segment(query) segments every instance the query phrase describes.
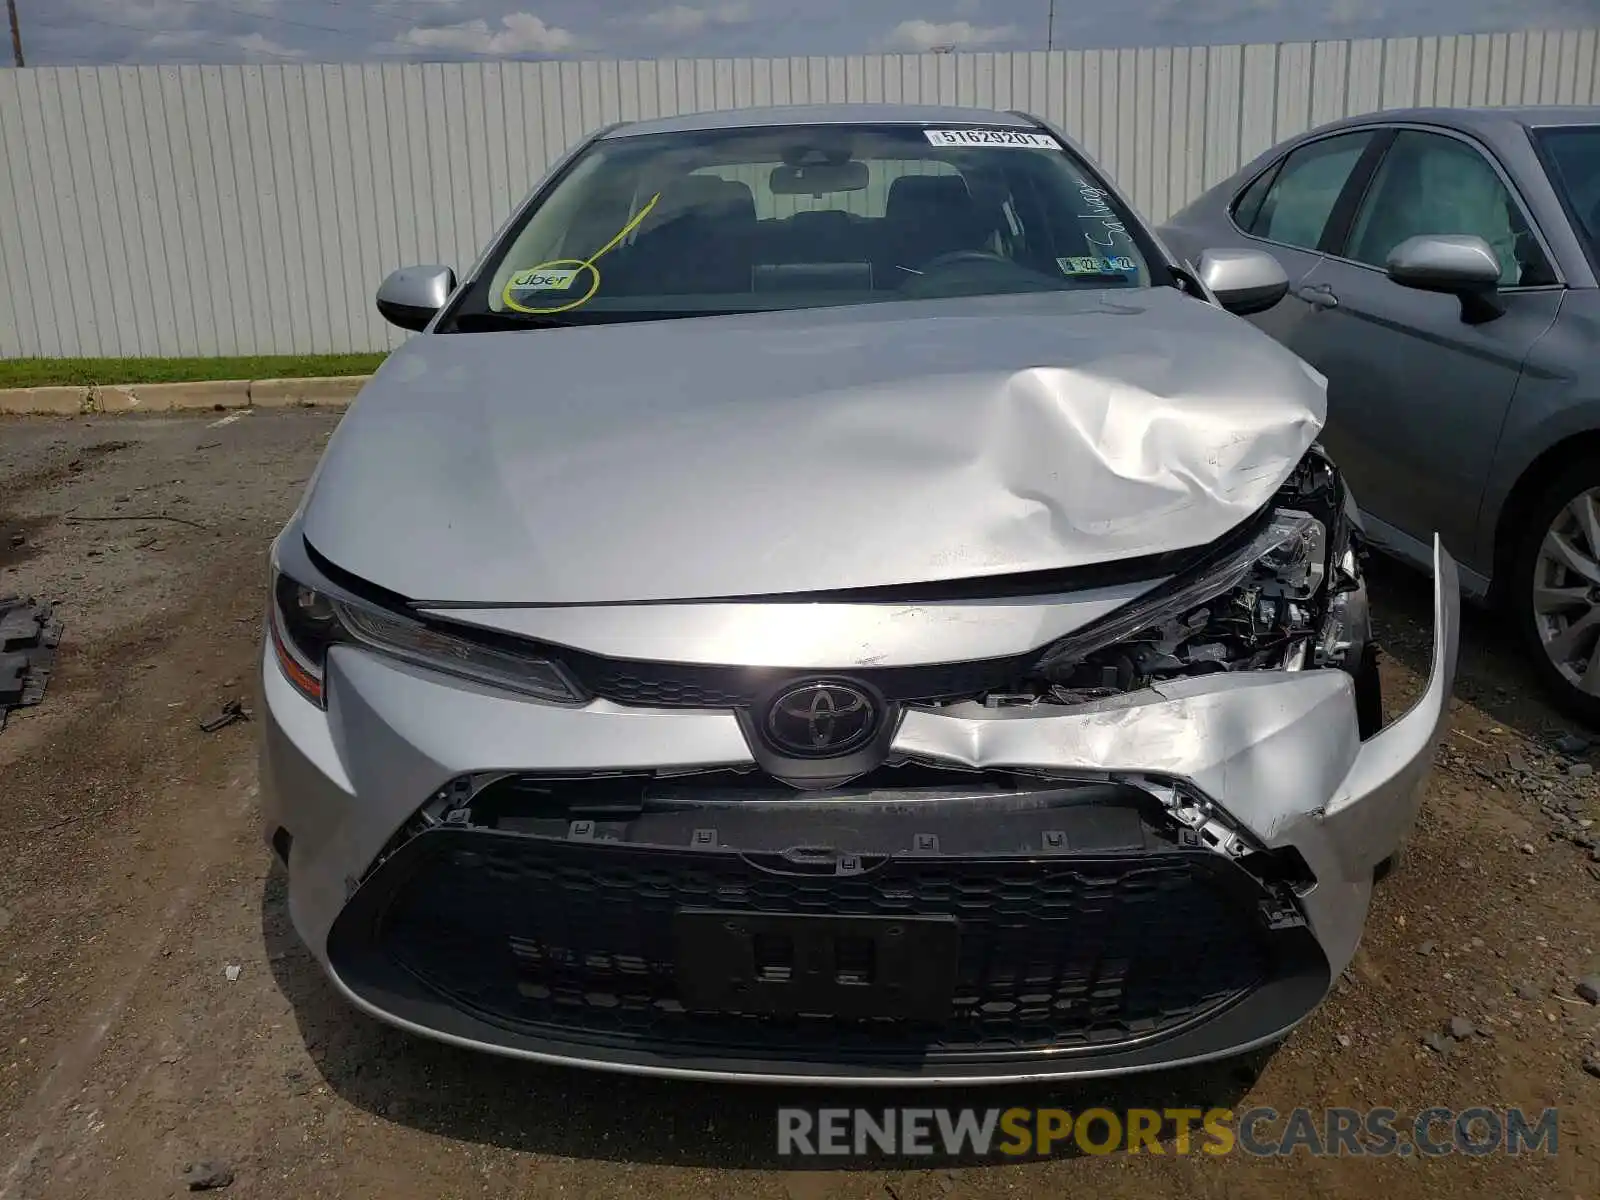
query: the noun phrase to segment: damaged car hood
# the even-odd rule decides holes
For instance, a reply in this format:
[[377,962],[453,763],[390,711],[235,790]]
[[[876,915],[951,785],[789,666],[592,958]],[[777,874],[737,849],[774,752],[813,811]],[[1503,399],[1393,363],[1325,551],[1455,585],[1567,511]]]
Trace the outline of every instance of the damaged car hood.
[[390,357],[352,407],[328,447],[303,507],[307,541],[335,565],[408,598],[446,604],[576,604],[811,593],[1065,568],[1199,546],[1216,539],[1263,506],[1314,440],[1324,419],[1325,380],[1243,321],[1168,288],[906,302],[579,328],[418,336]]

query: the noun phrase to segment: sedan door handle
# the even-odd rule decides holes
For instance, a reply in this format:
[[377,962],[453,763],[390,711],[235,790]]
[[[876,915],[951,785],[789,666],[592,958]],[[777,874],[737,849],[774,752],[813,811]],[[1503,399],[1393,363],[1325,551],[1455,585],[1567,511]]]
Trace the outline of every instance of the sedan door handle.
[[1330,285],[1323,283],[1306,285],[1296,290],[1293,295],[1316,308],[1323,309],[1337,307],[1339,300]]

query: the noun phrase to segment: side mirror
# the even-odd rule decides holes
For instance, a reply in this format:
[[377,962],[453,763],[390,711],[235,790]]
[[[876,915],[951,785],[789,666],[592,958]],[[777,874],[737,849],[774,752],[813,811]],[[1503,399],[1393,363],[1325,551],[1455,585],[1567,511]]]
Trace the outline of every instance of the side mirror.
[[381,315],[392,324],[408,330],[423,330],[443,306],[456,287],[456,276],[451,268],[438,264],[400,268],[385,277],[376,294],[376,306]]
[[1250,249],[1211,249],[1201,253],[1197,268],[1200,279],[1227,311],[1243,317],[1271,309],[1287,294],[1290,284],[1288,276],[1276,258],[1267,252]]
[[1470,235],[1421,235],[1409,238],[1394,248],[1386,260],[1387,275],[1396,284],[1416,290],[1457,295],[1461,299],[1464,320],[1477,323],[1499,316],[1504,310],[1497,297],[1502,268],[1495,253],[1484,239]]

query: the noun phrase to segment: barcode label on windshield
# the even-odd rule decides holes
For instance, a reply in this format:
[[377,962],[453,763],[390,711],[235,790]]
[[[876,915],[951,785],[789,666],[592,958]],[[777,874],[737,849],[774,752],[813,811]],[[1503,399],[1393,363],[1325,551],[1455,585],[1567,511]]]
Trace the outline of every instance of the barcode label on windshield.
[[924,130],[928,143],[938,146],[1062,149],[1060,143],[1052,136],[1046,133],[1001,129],[970,129],[936,130]]

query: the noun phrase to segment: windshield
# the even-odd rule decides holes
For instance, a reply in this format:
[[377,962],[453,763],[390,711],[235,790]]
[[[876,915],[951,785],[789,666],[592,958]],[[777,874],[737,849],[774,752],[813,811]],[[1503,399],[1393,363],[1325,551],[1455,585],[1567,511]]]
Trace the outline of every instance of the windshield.
[[1555,185],[1561,195],[1580,237],[1585,239],[1591,259],[1600,267],[1600,126],[1591,125],[1544,129],[1536,134]]
[[446,323],[465,329],[520,323],[558,323],[800,308],[890,300],[1151,285],[1146,260],[1132,219],[1089,170],[1046,132],[1019,129],[822,125],[700,131],[605,138],[592,145],[490,254],[486,267]]

